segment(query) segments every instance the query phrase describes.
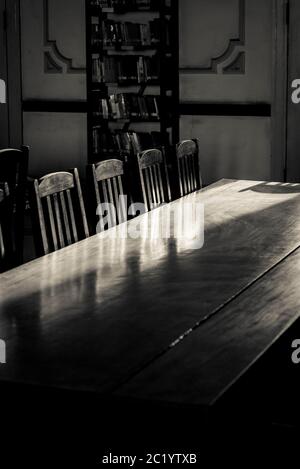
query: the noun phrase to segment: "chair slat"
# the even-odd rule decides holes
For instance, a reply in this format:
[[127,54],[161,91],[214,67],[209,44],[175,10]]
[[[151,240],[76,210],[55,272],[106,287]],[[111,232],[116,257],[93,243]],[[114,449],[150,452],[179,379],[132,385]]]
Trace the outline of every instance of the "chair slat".
[[110,204],[115,205],[115,204],[112,188],[111,179],[108,179],[106,180],[108,189],[109,199]]
[[184,163],[184,158],[182,158],[181,163],[182,168],[183,182],[184,190],[184,194],[187,194],[188,193],[187,184],[187,180],[186,169]]
[[92,170],[93,182],[94,190],[96,201],[96,210],[101,203],[101,200],[100,195],[98,182],[96,173],[95,169],[95,165],[92,165]]
[[191,184],[191,171],[189,162],[192,157],[191,155],[185,155],[184,159],[186,168],[187,182],[187,186],[189,193],[192,191]]
[[120,212],[117,213],[117,208],[119,212],[119,194],[117,183],[117,180],[114,176],[112,179],[114,195],[115,200],[115,204],[116,212],[117,222],[120,223],[120,219],[121,217]]
[[120,199],[120,223],[125,223],[123,222],[127,221],[127,215],[125,201],[125,195],[121,176],[118,176],[117,178],[119,187]]
[[162,179],[161,170],[160,166],[157,166],[159,182],[160,192],[162,196],[162,203],[165,203],[165,199],[164,195],[163,184]]
[[195,158],[193,158],[191,159],[192,175],[192,185],[193,191],[197,190],[197,186],[196,173],[195,162]]
[[77,168],[75,168],[74,171],[74,176],[76,187],[77,194],[79,202],[79,206],[81,217],[81,219],[83,227],[84,237],[87,238],[89,237],[89,231],[86,214],[84,204],[81,187]]
[[117,200],[117,198],[115,202],[114,198],[112,184],[112,180],[111,178],[106,180],[108,189],[110,204],[111,204],[110,211],[111,214],[112,226],[115,226],[117,222],[117,213],[116,215]]
[[182,172],[181,162],[182,161],[178,160],[178,168],[179,182],[180,192],[181,198],[184,194],[184,190],[183,183],[184,180]]
[[154,189],[156,193],[157,203],[159,206],[162,202],[162,195],[160,191],[160,189],[157,170],[158,169],[157,165],[154,165],[153,168],[154,187]]
[[0,225],[0,256],[1,260],[5,258],[5,248],[3,236],[1,222]]
[[168,173],[163,152],[157,149],[149,149],[138,155],[138,159],[143,196],[146,209],[149,210],[164,203],[171,200],[170,187],[169,182]]
[[153,204],[151,189],[151,185],[150,178],[149,168],[146,168],[144,171],[146,182],[147,191],[148,197],[148,205],[149,209],[151,209]]
[[121,195],[125,195],[124,191],[123,186],[122,180],[120,176],[118,176],[119,190]]
[[64,237],[63,235],[62,224],[61,219],[59,206],[58,201],[58,197],[57,193],[55,193],[53,194],[54,206],[55,214],[58,231],[59,239],[61,248],[65,247]]
[[[102,186],[104,197],[104,201],[108,206],[109,202],[108,193],[106,185],[107,180],[103,180],[105,181],[102,181]],[[112,219],[110,209],[108,209],[108,213],[107,214],[109,226],[110,228],[112,225]]]
[[[96,209],[102,202],[113,205],[107,214],[110,227],[127,219],[127,209],[124,198],[119,207],[121,195],[125,196],[127,188],[124,168],[124,164],[121,160],[111,159],[90,165],[87,168],[87,176],[88,184],[92,185],[93,189],[90,196],[91,215],[91,219],[94,219]],[[104,225],[101,229],[105,229]]]
[[63,192],[60,192],[60,199],[62,210],[64,222],[64,224],[66,235],[68,245],[70,245],[72,244],[70,228],[67,211],[64,194]]
[[141,165],[139,168],[140,174],[140,178],[142,189],[143,196],[145,207],[146,205],[146,210],[149,211],[149,206],[147,196],[146,188],[146,184],[142,168],[141,169]]
[[54,250],[58,250],[58,242],[57,237],[55,224],[52,206],[51,200],[50,196],[47,196],[46,199],[48,208],[48,212],[50,223],[52,238],[53,243],[54,247]]
[[72,230],[73,234],[74,242],[78,242],[78,234],[76,225],[74,212],[72,199],[70,190],[66,190],[68,205],[69,206],[69,210],[71,221]]
[[44,215],[41,198],[40,199],[39,192],[39,187],[38,182],[36,179],[34,182],[34,189],[33,187],[34,194],[32,202],[32,207],[36,202],[37,210],[37,214],[39,230],[41,235],[42,243],[42,247],[44,254],[48,254],[49,252],[49,247],[48,240],[46,232],[46,227]]
[[179,143],[176,148],[177,162],[179,181],[179,187],[181,196],[186,195],[201,188],[202,188],[202,184],[200,168],[199,161],[199,146],[197,140],[186,140]]
[[35,237],[38,250],[38,254],[48,254],[51,250],[55,251],[71,244],[89,235],[84,205],[78,173],[76,168],[73,173],[69,173],[63,172],[50,174],[44,177],[39,180],[35,180],[33,185],[34,189],[31,194],[32,200],[32,213],[36,212],[37,223],[32,226],[38,227],[38,232]]
[[151,187],[150,187],[152,198],[152,199],[154,206],[157,206],[156,189],[154,182],[153,173],[153,166],[150,166],[148,169],[150,177],[150,183]]

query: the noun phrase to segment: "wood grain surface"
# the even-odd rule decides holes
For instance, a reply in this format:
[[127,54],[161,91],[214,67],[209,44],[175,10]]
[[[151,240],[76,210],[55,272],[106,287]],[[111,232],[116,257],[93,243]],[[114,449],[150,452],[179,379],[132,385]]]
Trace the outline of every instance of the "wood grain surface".
[[[260,277],[299,246],[300,214],[300,185],[261,183],[250,181],[223,181],[210,188],[187,196],[98,235],[34,261],[0,276],[0,337],[7,343],[7,364],[0,367],[0,380],[40,384],[58,387],[105,392],[112,392],[154,362],[149,371],[153,384],[144,386],[144,373],[128,388],[123,388],[122,395],[141,395],[143,387],[147,388],[146,396],[169,399],[164,387],[165,378],[156,392],[157,377],[153,368],[157,358],[158,367],[165,371],[165,360],[173,364],[167,372],[172,373],[173,365],[177,368],[173,383],[183,377],[187,385],[195,379],[195,369],[199,371],[199,379],[195,381],[195,392],[198,396],[200,377],[207,378],[196,360],[191,362],[191,379],[186,376],[185,359],[185,347],[196,337],[216,322],[217,340],[223,340],[220,328],[227,328],[230,305],[235,303],[239,294]],[[281,331],[297,312],[293,311],[283,317],[270,328],[264,339],[255,339],[257,345],[247,356],[248,344],[245,349],[243,362],[220,380],[217,393]],[[205,218],[205,240],[202,249],[195,249],[195,239],[201,243],[201,226],[185,217],[187,205],[204,204]],[[243,338],[248,329],[247,309],[232,314],[242,314],[241,319],[232,318],[232,337],[242,348]],[[251,296],[247,301],[258,308],[257,315],[266,306],[262,291],[261,296]],[[214,383],[205,396],[196,400],[191,387],[191,401],[208,402],[216,395]],[[171,226],[173,233],[171,238],[163,237],[171,211],[175,213]],[[142,236],[134,238],[124,236],[129,230],[136,232],[136,222]],[[177,351],[183,353],[183,362],[175,357],[176,367],[172,360]],[[180,343],[179,338],[192,329],[196,330]],[[170,399],[177,401],[178,395],[170,393]],[[203,343],[204,351],[209,347],[208,339]],[[216,316],[208,322],[200,324],[212,315]],[[208,350],[207,361],[213,362]],[[226,353],[222,359],[226,364]]]

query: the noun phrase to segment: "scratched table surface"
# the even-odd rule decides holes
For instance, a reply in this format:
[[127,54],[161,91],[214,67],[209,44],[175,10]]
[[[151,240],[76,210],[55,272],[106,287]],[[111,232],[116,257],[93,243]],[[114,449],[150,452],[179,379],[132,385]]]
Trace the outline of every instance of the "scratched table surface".
[[[0,275],[0,337],[6,341],[7,363],[0,367],[0,381],[36,384],[67,389],[86,390],[125,397],[178,403],[211,404],[249,367],[298,316],[300,297],[298,282],[300,265],[300,185],[246,181],[223,180],[218,183],[93,237]],[[205,232],[204,243],[201,248],[201,224],[185,215],[187,206],[204,207]],[[167,226],[166,219],[171,223],[170,237],[161,235]],[[137,230],[140,236],[132,236]]]

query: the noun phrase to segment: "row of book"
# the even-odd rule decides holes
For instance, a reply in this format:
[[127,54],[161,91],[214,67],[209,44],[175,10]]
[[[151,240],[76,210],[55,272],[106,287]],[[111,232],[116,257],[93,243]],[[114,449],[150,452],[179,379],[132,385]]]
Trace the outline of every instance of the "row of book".
[[112,8],[116,10],[151,10],[149,9],[155,10],[159,10],[159,0],[91,0],[91,5],[95,7],[106,8]]
[[158,148],[166,144],[168,139],[167,135],[163,136],[161,132],[131,132],[115,131],[113,132],[108,130],[104,131],[100,126],[93,126],[93,151],[94,155],[127,155],[136,154],[151,148]]
[[160,70],[160,64],[159,57],[157,54],[153,56],[104,56],[102,59],[98,56],[94,55],[92,58],[92,79],[94,83],[111,83],[126,84],[130,83],[134,84],[139,83],[137,84],[152,82],[156,82],[159,80]]
[[159,120],[160,115],[159,106],[159,96],[150,95],[140,96],[136,94],[126,93],[120,93],[116,94],[113,94],[107,97],[97,98],[97,94],[93,100],[94,105],[93,112],[94,116],[106,120],[130,119],[131,120],[143,120],[147,121],[152,120]]
[[119,22],[112,20],[105,20],[101,22],[92,23],[92,34],[91,41],[94,48],[102,47],[111,48],[119,47],[123,49],[127,47],[133,48],[136,47],[156,47],[160,42],[160,27],[161,23],[159,19],[157,18],[145,24],[130,22]]

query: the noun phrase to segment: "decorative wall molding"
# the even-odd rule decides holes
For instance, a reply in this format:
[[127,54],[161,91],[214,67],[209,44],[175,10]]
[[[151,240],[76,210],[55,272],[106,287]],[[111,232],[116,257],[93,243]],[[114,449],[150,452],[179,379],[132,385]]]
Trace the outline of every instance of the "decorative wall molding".
[[63,68],[59,65],[57,64],[49,51],[45,51],[44,54],[44,69],[45,73],[52,73],[56,74],[59,73],[63,73]]
[[75,67],[73,64],[73,59],[65,56],[59,49],[56,40],[50,39],[49,24],[50,20],[49,9],[49,0],[44,0],[43,4],[44,12],[44,69],[45,73],[62,74],[85,74],[86,69],[82,67]]
[[179,69],[181,74],[245,74],[245,27],[246,23],[245,10],[245,0],[239,0],[238,12],[239,24],[239,31],[237,37],[230,39],[226,49],[221,55],[212,58],[209,67],[197,67],[189,68],[187,67]]
[[80,114],[82,113],[87,114],[87,101],[60,101],[54,100],[56,101],[50,100],[25,100],[22,104],[22,111],[27,112],[58,113],[76,113]]

